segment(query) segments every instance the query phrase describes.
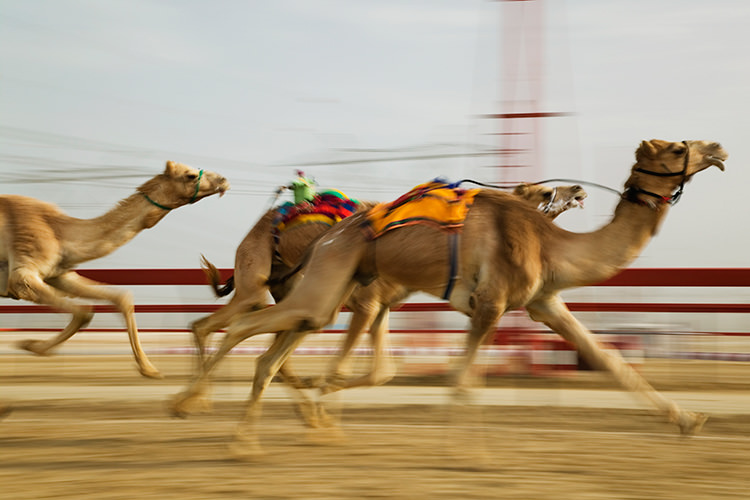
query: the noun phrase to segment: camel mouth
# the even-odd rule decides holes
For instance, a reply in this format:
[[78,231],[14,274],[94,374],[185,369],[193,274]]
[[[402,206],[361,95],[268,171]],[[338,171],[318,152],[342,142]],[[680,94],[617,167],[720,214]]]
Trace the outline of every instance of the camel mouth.
[[706,158],[707,163],[711,166],[717,166],[721,171],[725,171],[724,159],[726,161],[726,155],[718,156],[711,155],[707,155]]
[[587,197],[587,193],[582,191],[582,192],[572,197],[568,202],[568,207],[573,208],[579,208],[584,209],[584,201]]
[[220,196],[218,197],[223,197],[230,188],[230,184],[229,183],[226,179],[222,178],[221,180],[215,188],[213,194],[217,194]]

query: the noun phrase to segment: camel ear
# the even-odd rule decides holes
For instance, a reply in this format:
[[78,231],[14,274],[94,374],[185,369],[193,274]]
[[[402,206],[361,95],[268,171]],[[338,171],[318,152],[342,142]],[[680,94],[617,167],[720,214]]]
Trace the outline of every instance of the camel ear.
[[171,161],[167,161],[164,173],[168,176],[173,177],[176,169],[176,165],[175,162]]
[[658,152],[658,148],[650,141],[645,141],[644,139],[641,143],[636,153],[636,157],[639,158],[639,157],[654,158]]
[[529,188],[528,184],[524,183],[517,185],[513,192],[516,195],[523,196],[528,193],[529,189]]

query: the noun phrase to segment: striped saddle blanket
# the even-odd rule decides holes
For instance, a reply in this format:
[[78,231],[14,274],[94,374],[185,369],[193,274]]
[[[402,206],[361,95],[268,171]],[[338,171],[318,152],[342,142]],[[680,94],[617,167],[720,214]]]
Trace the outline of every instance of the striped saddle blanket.
[[350,198],[338,190],[327,190],[316,194],[312,201],[303,201],[296,204],[289,202],[277,207],[273,225],[275,231],[282,232],[296,226],[311,223],[321,223],[331,226],[356,212],[358,204],[356,200]]
[[409,192],[392,202],[379,204],[369,211],[367,217],[366,230],[373,239],[391,230],[409,225],[420,224],[430,225],[446,231],[459,231],[463,224],[467,213],[476,195],[481,189],[463,190],[438,178],[433,181],[416,186]]

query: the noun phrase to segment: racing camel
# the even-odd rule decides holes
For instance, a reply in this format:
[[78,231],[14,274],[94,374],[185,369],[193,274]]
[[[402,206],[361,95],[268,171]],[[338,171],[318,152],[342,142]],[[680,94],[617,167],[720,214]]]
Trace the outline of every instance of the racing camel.
[[[217,311],[194,322],[191,326],[200,358],[204,358],[207,338],[212,332],[226,327],[236,315],[266,307],[267,284],[279,283],[271,288],[271,294],[277,302],[285,296],[290,285],[274,278],[287,273],[297,265],[308,246],[331,226],[321,223],[309,223],[295,226],[279,233],[277,241],[272,235],[272,222],[276,215],[276,208],[268,211],[250,231],[237,248],[233,276],[222,287],[218,269],[203,256],[202,266],[216,295],[225,296],[234,291],[231,301]],[[386,344],[388,307],[405,298],[409,292],[403,287],[378,280],[365,287],[357,287],[346,301],[346,305],[352,312],[350,323],[341,349],[332,364],[321,386],[323,393],[350,387],[380,385],[391,379],[395,371],[386,354]],[[513,193],[551,219],[572,208],[582,207],[587,194],[579,184],[553,187],[523,183],[515,187]],[[370,372],[356,379],[348,378],[350,370],[350,354],[367,325],[371,325],[370,334],[373,347],[373,358]],[[294,389],[310,388],[310,382],[304,382],[294,375],[287,360],[280,368],[280,375]],[[311,412],[311,401],[303,394],[297,391],[296,396],[302,414],[308,424],[317,425],[315,414]],[[373,204],[364,202],[361,209],[371,209]]]
[[108,287],[79,275],[73,269],[84,262],[106,256],[135,237],[139,232],[155,225],[172,210],[215,194],[223,195],[229,188],[227,180],[218,174],[169,161],[164,171],[139,187],[134,194],[122,200],[112,209],[100,217],[84,220],[71,217],[52,204],[28,197],[13,195],[0,195],[0,296],[30,301],[72,314],[72,320],[58,335],[47,340],[25,340],[20,343],[20,347],[38,355],[46,355],[89,323],[93,317],[92,307],[68,297],[108,301],[124,316],[130,342],[140,372],[144,377],[161,378],[159,371],[148,359],[139,342],[132,297],[129,292]]
[[[533,320],[541,322],[572,343],[593,367],[607,370],[625,388],[638,393],[687,435],[699,431],[707,416],[681,409],[677,404],[657,392],[642,376],[614,352],[604,350],[592,334],[570,312],[559,295],[560,290],[599,283],[615,275],[635,259],[657,231],[672,204],[681,196],[684,186],[695,174],[715,165],[723,170],[727,153],[718,143],[703,141],[670,142],[655,140],[641,142],[620,200],[609,223],[590,233],[576,233],[564,230],[509,194],[481,189],[467,213],[459,244],[458,275],[449,301],[453,307],[471,318],[464,357],[457,367],[456,387],[466,391],[469,369],[479,347],[505,312],[524,307]],[[232,448],[237,455],[251,456],[261,451],[254,424],[260,413],[260,397],[275,373],[305,335],[331,322],[348,294],[358,283],[380,277],[412,290],[419,290],[441,297],[450,279],[449,234],[425,225],[412,225],[388,232],[373,242],[360,229],[368,215],[359,213],[339,223],[316,242],[302,278],[278,306],[242,315],[233,322],[217,351],[207,360],[197,378],[169,403],[173,414],[182,415],[188,412],[195,398],[203,398],[208,376],[226,354],[241,341],[258,333],[275,332],[279,334],[266,352],[258,358],[251,395],[245,415],[238,428]]]

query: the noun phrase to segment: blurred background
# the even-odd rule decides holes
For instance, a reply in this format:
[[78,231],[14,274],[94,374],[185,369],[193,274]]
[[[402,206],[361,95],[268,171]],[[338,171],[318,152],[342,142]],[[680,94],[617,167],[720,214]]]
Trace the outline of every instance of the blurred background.
[[[388,200],[435,176],[497,183],[565,178],[595,182],[620,190],[643,138],[719,140],[731,154],[725,173],[713,168],[696,177],[655,238],[632,267],[748,267],[745,194],[750,177],[745,136],[748,112],[750,4],[733,1],[666,0],[554,1],[380,0],[376,2],[281,0],[272,2],[194,1],[0,0],[0,190],[49,200],[73,216],[84,218],[100,215],[173,160],[222,173],[233,185],[225,198],[212,197],[180,209],[108,257],[86,264],[90,268],[197,268],[201,252],[220,268],[232,268],[236,246],[274,199],[274,191],[301,169],[323,188],[338,188],[354,198]],[[748,288],[613,288],[588,288],[566,294],[568,300],[750,303]],[[592,329],[650,324],[677,330],[743,331],[746,315],[580,313]],[[564,213],[556,222],[573,231],[589,231],[607,223],[618,200],[612,193],[590,187],[585,209]],[[207,287],[134,287],[137,302],[216,302]],[[195,315],[165,319],[152,314],[138,320],[144,326],[186,325]],[[121,321],[101,314],[92,326]],[[456,313],[441,313],[453,322],[465,323]],[[52,314],[33,321],[60,323]],[[14,322],[20,319],[6,314],[0,322]]]

